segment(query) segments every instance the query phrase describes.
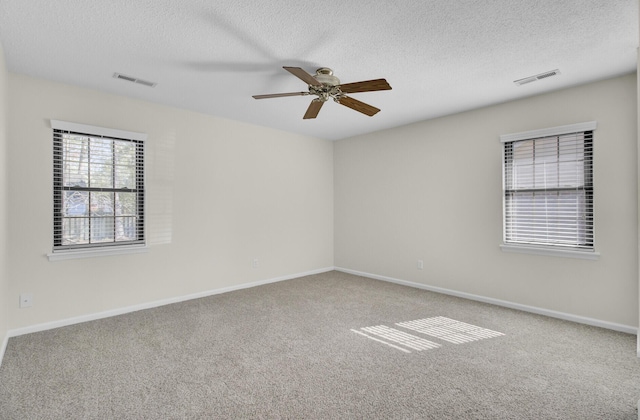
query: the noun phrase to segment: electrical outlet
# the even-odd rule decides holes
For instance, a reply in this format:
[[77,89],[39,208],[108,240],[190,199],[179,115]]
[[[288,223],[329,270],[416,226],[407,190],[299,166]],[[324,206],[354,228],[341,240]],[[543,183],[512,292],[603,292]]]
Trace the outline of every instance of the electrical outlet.
[[253,259],[252,263],[252,267],[254,268],[258,268],[259,266],[259,261],[256,257],[256,259]]
[[33,294],[31,293],[21,293],[20,296],[19,308],[24,308],[31,307],[33,304]]
[[422,270],[424,268],[424,264],[423,260],[418,260],[417,263],[417,269]]

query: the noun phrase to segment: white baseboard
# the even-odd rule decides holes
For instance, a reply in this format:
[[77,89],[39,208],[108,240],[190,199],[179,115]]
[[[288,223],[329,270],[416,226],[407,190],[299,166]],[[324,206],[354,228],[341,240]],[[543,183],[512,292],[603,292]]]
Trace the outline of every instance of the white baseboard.
[[[340,267],[335,267],[335,271],[340,271],[346,273],[394,283],[444,294],[495,305],[560,319],[574,322],[608,329],[635,335],[638,335],[638,328],[630,326],[571,314],[502,300],[492,298],[423,284],[403,280],[349,269]],[[638,357],[640,357],[640,337],[638,343]]]
[[[96,313],[88,314],[80,316],[9,330],[3,344],[2,352],[0,356],[4,355],[4,348],[9,337],[14,337],[26,334],[48,330],[52,329],[110,317],[166,305],[199,298],[205,297],[258,286],[326,272],[335,270],[333,266],[324,268],[248,283],[205,291],[187,295],[164,299],[135,305]],[[2,360],[0,357],[0,364]]]
[[9,338],[9,334],[7,333],[3,339],[3,340],[0,346],[0,366],[2,365],[2,361],[5,353]]

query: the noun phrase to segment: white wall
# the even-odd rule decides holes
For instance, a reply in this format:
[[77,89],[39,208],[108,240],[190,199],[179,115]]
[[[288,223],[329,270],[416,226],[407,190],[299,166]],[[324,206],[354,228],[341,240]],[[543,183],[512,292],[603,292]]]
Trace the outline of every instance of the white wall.
[[[13,329],[251,282],[333,267],[333,142],[278,131],[14,74],[10,74],[9,172],[11,181],[8,200],[9,233],[9,301],[17,304],[9,306],[9,328]],[[150,253],[50,262],[45,256],[52,248],[52,132],[48,122],[54,119],[147,133],[146,153],[147,221]],[[34,294],[34,307],[18,309],[18,296],[22,291]],[[259,258],[259,268],[251,268],[252,258]]]
[[7,307],[10,301],[8,292],[9,286],[7,263],[7,207],[8,203],[7,194],[8,187],[7,176],[7,125],[8,121],[7,116],[7,72],[2,45],[0,43],[0,363],[5,349],[8,326],[8,312]]
[[[638,232],[637,121],[636,75],[631,75],[341,141],[333,143],[9,73],[8,146],[9,193],[0,189],[0,201],[8,210],[9,268],[0,285],[0,304],[8,306],[8,329],[15,329],[188,294],[329,267],[336,266],[637,327],[638,323]],[[44,257],[51,249],[51,118],[147,133],[147,181],[149,254],[50,262]],[[592,261],[502,253],[499,248],[502,232],[500,134],[579,122],[597,120],[599,125],[595,134],[596,246],[602,258]],[[20,292],[34,293],[34,307],[17,309]],[[416,270],[416,259],[425,260],[425,270]],[[251,268],[251,259],[260,258],[260,269]],[[3,137],[0,129],[0,160]]]
[[[334,145],[335,213],[335,263],[337,267],[478,295],[633,327],[638,326],[638,240],[637,117],[636,74],[625,76],[459,114],[339,141]],[[498,135],[582,122],[593,120],[599,123],[594,137],[595,215],[596,249],[602,254],[598,261],[504,253],[499,248],[502,238],[501,145]],[[424,271],[416,268],[417,259],[424,259]]]
[[[638,113],[637,116],[638,138],[637,141],[637,162],[638,166],[637,169],[638,173],[637,174],[640,189],[640,47],[638,49],[637,63],[638,61],[637,70],[637,104],[639,104],[637,108]],[[640,358],[640,330],[637,336],[637,354]],[[639,287],[639,296],[638,298],[640,302],[640,272],[638,277]],[[638,416],[639,420],[640,420],[640,400],[638,403]],[[640,229],[638,232],[639,249],[640,247]],[[640,190],[639,188],[638,195],[639,205],[640,207]],[[639,27],[640,25],[640,7],[639,9]],[[640,307],[639,310],[639,323],[640,325]],[[640,46],[640,32],[639,34],[639,45]],[[639,230],[640,228],[640,222],[639,224]],[[640,211],[639,216],[640,218]]]

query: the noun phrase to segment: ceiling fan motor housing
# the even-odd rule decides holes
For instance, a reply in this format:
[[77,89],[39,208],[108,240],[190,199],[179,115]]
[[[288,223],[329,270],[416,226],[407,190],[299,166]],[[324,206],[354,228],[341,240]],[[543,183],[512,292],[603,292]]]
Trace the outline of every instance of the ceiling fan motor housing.
[[309,85],[309,93],[313,95],[317,95],[319,100],[324,102],[332,98],[337,102],[342,94],[339,88],[340,80],[335,76],[333,76],[333,71],[329,68],[323,67],[316,70],[316,74],[313,76],[317,81],[321,83],[321,86]]
[[316,70],[316,75],[315,73],[314,78],[324,85],[335,86],[340,85],[340,80],[335,76],[333,76],[333,71],[329,68],[324,67]]

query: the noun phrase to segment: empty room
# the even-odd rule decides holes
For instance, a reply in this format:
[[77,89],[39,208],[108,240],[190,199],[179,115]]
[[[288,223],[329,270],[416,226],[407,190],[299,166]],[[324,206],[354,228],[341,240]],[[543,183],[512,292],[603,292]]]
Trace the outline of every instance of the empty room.
[[122,0],[0,0],[0,419],[640,419],[640,293],[638,56],[640,13],[638,0],[516,0],[296,2],[292,1]]

